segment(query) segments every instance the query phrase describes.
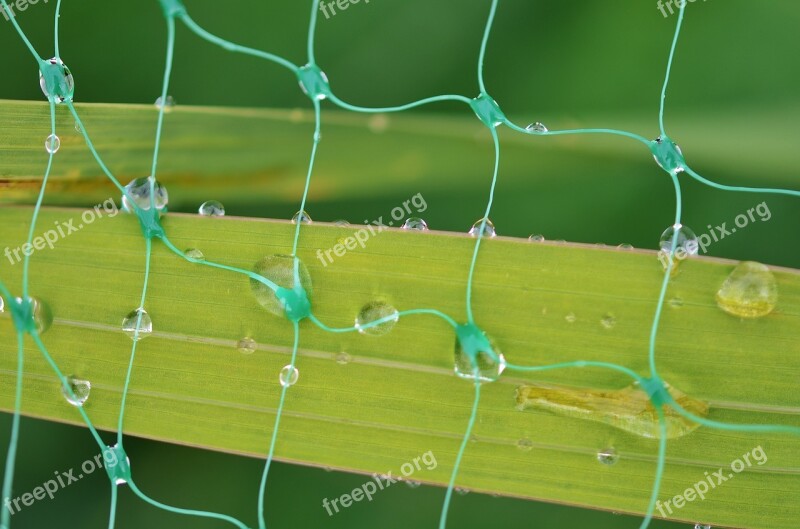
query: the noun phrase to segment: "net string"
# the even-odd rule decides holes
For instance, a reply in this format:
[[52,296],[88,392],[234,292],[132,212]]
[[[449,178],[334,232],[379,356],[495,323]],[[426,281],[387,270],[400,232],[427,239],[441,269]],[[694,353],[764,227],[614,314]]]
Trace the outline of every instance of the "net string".
[[[631,132],[603,128],[547,131],[524,129],[506,118],[495,101],[487,93],[483,77],[483,65],[490,34],[499,0],[493,0],[481,44],[478,66],[479,97],[472,99],[458,95],[434,96],[400,106],[377,108],[358,107],[341,101],[331,91],[326,78],[314,61],[314,36],[317,17],[316,2],[312,1],[308,38],[308,63],[301,67],[273,54],[235,44],[211,34],[195,23],[179,0],[160,0],[167,23],[167,55],[153,156],[152,173],[148,180],[150,188],[150,209],[141,208],[105,165],[94,147],[71,99],[60,101],[50,92],[51,134],[55,135],[55,105],[64,102],[75,119],[92,154],[103,172],[132,204],[141,224],[145,240],[145,270],[140,307],[144,309],[151,261],[152,238],[160,239],[169,250],[188,261],[238,273],[260,282],[270,288],[289,310],[302,301],[299,270],[300,262],[296,255],[302,222],[297,222],[292,247],[295,287],[289,292],[263,276],[227,265],[194,259],[177,249],[169,240],[160,224],[155,199],[157,162],[173,56],[176,17],[198,36],[230,51],[254,56],[286,67],[297,75],[303,88],[312,100],[315,113],[315,128],[311,154],[301,205],[304,212],[320,138],[321,120],[321,101],[327,99],[342,109],[360,112],[396,112],[443,101],[458,101],[468,104],[490,130],[495,150],[495,163],[486,211],[478,232],[483,234],[490,213],[499,170],[500,147],[496,128],[501,124],[519,132],[532,135],[590,134],[597,133],[617,135],[637,140],[655,152],[657,143],[670,142],[664,127],[664,111],[668,84],[685,12],[686,2],[681,7],[669,57],[659,112],[660,137],[653,142]],[[652,517],[663,471],[666,451],[666,429],[663,406],[669,406],[682,415],[705,426],[732,431],[800,433],[800,428],[788,426],[726,424],[696,416],[681,407],[671,398],[656,370],[655,349],[661,312],[675,262],[674,256],[680,230],[675,230],[650,335],[649,350],[650,377],[646,378],[623,366],[602,362],[575,361],[543,366],[522,366],[506,363],[508,369],[523,372],[534,372],[568,368],[600,368],[624,373],[636,381],[649,396],[658,414],[661,431],[657,469],[647,513],[639,528],[646,529]],[[3,489],[4,498],[10,496],[19,429],[22,393],[24,334],[29,334],[62,383],[67,394],[74,396],[72,389],[47,350],[30,318],[31,299],[28,293],[28,256],[24,257],[22,298],[13,298],[5,285],[0,281],[0,292],[9,302],[17,333],[18,350],[15,407]],[[671,167],[662,164],[656,153],[656,160],[670,176],[676,191],[675,226],[681,226],[681,189],[677,174],[684,172],[704,184],[726,191],[769,193],[800,196],[800,192],[792,190],[730,186],[716,183],[701,177],[684,163]],[[471,413],[453,468],[445,496],[439,527],[446,527],[448,508],[460,465],[478,413],[481,386],[477,364],[472,357],[475,393]],[[264,502],[268,473],[275,449],[281,415],[288,387],[283,385],[259,493],[259,528],[266,528]],[[248,527],[241,522],[225,515],[168,506],[146,496],[127,475],[127,483],[135,493],[150,504],[175,513],[219,519],[242,528]],[[137,321],[120,410],[116,445],[122,452],[125,400],[131,380],[142,315],[140,311]],[[356,327],[334,329],[324,324],[308,308],[308,313],[296,319],[290,317],[294,330],[294,342],[290,367],[294,369],[299,343],[299,322],[306,318],[322,329],[331,332],[354,332]],[[453,318],[435,309],[411,309],[361,325],[364,330],[406,315],[428,314],[441,318],[457,330],[461,327]],[[475,325],[471,309],[472,284],[482,237],[476,239],[468,276],[466,305],[468,324]],[[32,239],[55,153],[50,154],[32,218],[28,241]],[[12,17],[14,27],[43,70],[47,62],[40,57],[16,21]],[[100,447],[110,449],[101,439],[85,411],[79,407],[79,412]],[[114,528],[116,510],[117,486],[113,478],[109,527]],[[54,30],[56,59],[60,60],[58,41],[58,22],[61,3],[57,0]],[[8,513],[4,511],[0,527],[9,529]],[[0,4],[7,9],[6,0],[0,0]]]

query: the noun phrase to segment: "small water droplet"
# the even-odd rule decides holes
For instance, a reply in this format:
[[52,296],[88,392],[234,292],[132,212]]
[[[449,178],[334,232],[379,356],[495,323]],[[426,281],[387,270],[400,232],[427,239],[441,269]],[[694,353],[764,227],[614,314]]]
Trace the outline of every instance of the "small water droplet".
[[696,523],[694,526],[694,529],[712,529],[712,526],[707,524]]
[[[355,328],[362,334],[376,336],[384,335],[391,331],[399,319],[398,311],[390,304],[380,301],[375,301],[367,304],[361,309],[355,320]],[[381,323],[367,327],[371,323],[380,320],[385,320]]]
[[565,316],[565,320],[569,323],[574,323],[577,319],[577,318],[575,314],[570,312]]
[[679,297],[672,297],[668,302],[669,305],[673,308],[679,308],[683,307],[684,303],[683,299]]
[[298,222],[304,224],[309,224],[313,222],[309,214],[305,210],[301,210],[294,214],[291,220],[292,224],[297,224]]
[[41,334],[47,331],[52,326],[53,320],[53,315],[50,307],[47,303],[36,297],[32,297],[31,299],[33,317],[37,332]]
[[45,149],[49,154],[53,154],[57,153],[60,148],[61,144],[61,140],[58,136],[54,134],[50,134],[46,139],[45,144]]
[[402,229],[410,231],[414,230],[417,231],[428,231],[429,229],[427,223],[423,219],[416,217],[410,217],[403,223]]
[[[142,177],[133,180],[125,186],[126,194],[123,194],[122,201],[123,209],[128,212],[133,212],[135,208],[127,196],[130,195],[136,205],[143,210],[150,210],[151,206],[151,177]],[[166,187],[156,180],[152,184],[154,192],[154,201],[156,210],[161,211],[168,205],[168,193]]]
[[242,337],[237,343],[237,350],[242,353],[247,355],[251,354],[255,352],[257,348],[257,343],[253,338],[249,337]]
[[461,496],[465,496],[465,495],[469,494],[470,490],[467,488],[461,487],[457,487],[454,489],[457,494]]
[[297,381],[299,377],[299,370],[295,367],[291,365],[287,365],[282,368],[279,376],[279,380],[281,385],[285,387],[290,387],[294,385]]
[[61,390],[62,394],[68,403],[76,407],[82,407],[89,397],[91,389],[91,382],[70,376],[65,379],[66,385],[70,388],[72,393],[68,391],[66,386],[62,385]]
[[[482,218],[474,223],[468,233],[473,237],[484,236],[482,237],[492,238],[496,236],[496,230],[494,225],[490,219],[486,218]],[[483,229],[481,229],[483,225]]]
[[599,451],[596,456],[598,461],[604,465],[611,466],[617,463],[619,459],[619,455],[614,447],[609,447]]
[[527,438],[522,438],[517,441],[516,445],[518,449],[524,452],[530,452],[533,448],[533,441]]
[[[294,264],[295,260],[292,256],[284,255],[273,255],[265,257],[257,262],[253,269],[255,273],[271,281],[280,287],[288,289],[294,288],[295,284]],[[286,317],[283,304],[270,287],[259,281],[251,278],[250,283],[251,289],[258,303],[271,313],[281,317]],[[300,284],[310,298],[312,292],[312,281],[307,269],[303,262],[298,260],[297,266]]]
[[167,95],[165,103],[160,95],[156,100],[154,104],[157,109],[161,109],[163,107],[165,113],[171,111],[176,104],[174,99],[171,95]]
[[540,234],[533,234],[528,237],[529,242],[543,242],[546,240],[544,236]]
[[82,135],[83,134],[83,130],[79,122],[75,121],[74,126],[74,128],[77,133]]
[[4,312],[4,308],[5,304],[4,300],[0,295],[0,313],[2,313]]
[[[152,333],[152,320],[148,313],[142,308],[137,308],[129,313],[123,320],[122,325],[122,329],[132,340],[137,341],[145,338]],[[138,334],[137,331],[137,322],[138,324]]]
[[186,257],[199,261],[205,260],[205,256],[201,250],[193,248],[186,249],[184,253]]
[[778,298],[778,286],[774,276],[767,266],[754,262],[741,262],[731,273],[723,283],[716,295],[717,305],[728,314],[742,318],[759,318],[770,314],[775,308]]
[[344,352],[340,352],[335,356],[335,360],[337,364],[344,365],[348,364],[352,359],[350,355],[348,353]]
[[338,226],[339,227],[350,227],[351,225],[352,224],[348,221],[343,219],[339,219],[334,221],[334,225]]
[[540,134],[546,133],[550,130],[541,122],[537,122],[535,123],[529,124],[526,128],[527,131]]
[[601,318],[601,323],[603,327],[610,330],[615,326],[617,321],[615,316],[609,313]]
[[415,489],[420,487],[422,482],[418,481],[405,479],[404,482],[406,486],[412,489]]
[[617,249],[621,250],[628,251],[634,250],[634,246],[630,244],[626,243],[622,243],[617,246]]
[[210,200],[205,202],[199,207],[198,211],[201,216],[212,217],[221,217],[225,215],[225,210],[224,206],[221,202],[214,200]]
[[[680,224],[676,224],[666,229],[661,236],[659,244],[661,254],[668,257],[671,253],[679,261],[698,254],[699,250],[699,245],[697,237],[693,231],[689,228]],[[677,239],[675,242],[675,248],[673,253],[673,241],[677,231]]]

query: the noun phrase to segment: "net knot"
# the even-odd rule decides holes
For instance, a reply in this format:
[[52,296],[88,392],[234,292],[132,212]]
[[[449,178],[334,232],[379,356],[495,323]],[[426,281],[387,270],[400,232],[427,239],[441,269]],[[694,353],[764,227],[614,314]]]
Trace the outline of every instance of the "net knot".
[[658,165],[667,172],[674,175],[685,170],[686,166],[686,162],[679,146],[667,136],[663,134],[651,142],[649,147]]
[[129,458],[121,445],[116,445],[112,447],[108,446],[103,451],[103,457],[107,473],[112,483],[118,485],[127,483],[132,480]]
[[300,86],[305,94],[313,100],[324,100],[332,94],[327,76],[316,64],[308,64],[297,69],[296,73]]
[[470,105],[477,116],[487,127],[494,128],[507,122],[507,119],[499,107],[496,101],[487,94],[483,93],[471,101]]
[[181,0],[159,0],[164,14],[167,18],[178,17],[187,15],[187,10]]
[[293,288],[289,289],[282,287],[278,288],[275,292],[276,296],[282,304],[287,319],[294,322],[298,322],[308,317],[311,312],[311,303],[305,290],[300,284],[296,284]]

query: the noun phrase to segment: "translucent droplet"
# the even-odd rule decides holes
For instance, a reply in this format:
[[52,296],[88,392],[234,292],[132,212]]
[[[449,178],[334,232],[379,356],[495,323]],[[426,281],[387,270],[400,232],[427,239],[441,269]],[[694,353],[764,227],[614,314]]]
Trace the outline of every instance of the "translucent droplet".
[[348,364],[351,360],[351,356],[348,353],[344,352],[340,352],[335,356],[335,360],[337,364],[344,365]]
[[257,343],[253,338],[249,337],[245,337],[240,339],[237,343],[237,350],[244,354],[251,354],[255,352],[257,348]]
[[[58,104],[68,100],[72,102],[74,90],[74,79],[68,67],[58,57],[54,57],[44,62],[50,65],[44,67],[49,73],[50,80],[58,84],[56,92],[53,96],[54,101]],[[40,87],[45,96],[49,99],[50,95],[48,89],[48,77],[45,76],[40,68]],[[53,69],[59,67],[63,67],[63,79],[61,75],[52,75]]]
[[673,308],[679,308],[683,307],[684,303],[683,299],[679,297],[672,297],[668,302],[669,306]]
[[778,286],[774,276],[767,266],[754,262],[741,262],[731,273],[723,283],[716,295],[717,304],[721,309],[729,314],[742,318],[758,318],[770,314],[775,308],[778,298]]
[[415,217],[410,217],[403,223],[402,229],[406,230],[427,231],[429,230],[427,223],[423,219]]
[[609,447],[602,450],[598,451],[597,456],[597,460],[601,463],[605,465],[611,466],[617,463],[619,459],[619,456],[616,450],[612,447]]
[[[496,231],[494,226],[490,219],[486,218],[484,219],[482,218],[474,223],[468,233],[472,236],[475,237],[481,236],[491,238],[496,236]],[[483,225],[483,229],[481,229]]]
[[53,154],[57,153],[60,148],[61,144],[61,140],[58,136],[54,134],[50,134],[46,139],[45,144],[45,149],[49,154]]
[[546,240],[544,236],[540,234],[533,234],[529,236],[528,240],[531,242],[543,242]]
[[291,220],[293,224],[297,224],[298,222],[304,224],[309,224],[313,222],[309,214],[305,210],[301,210],[294,214]]
[[2,313],[4,312],[4,308],[5,304],[4,300],[0,295],[0,313]]
[[628,251],[634,250],[634,246],[630,244],[626,243],[624,243],[617,246],[617,249],[621,250]]
[[[690,256],[697,255],[699,250],[699,245],[697,237],[693,231],[689,228],[680,224],[676,224],[666,229],[661,236],[659,244],[660,250],[663,254],[668,255],[673,254],[676,259],[683,260]],[[673,253],[673,241],[677,231],[677,238]]]
[[83,130],[79,122],[77,121],[75,121],[74,126],[74,128],[77,133],[82,135],[83,134]]
[[574,323],[577,319],[576,315],[573,313],[569,313],[565,316],[565,320],[569,323]]
[[[295,285],[295,259],[287,255],[272,255],[262,259],[255,264],[253,271],[257,274],[267,279],[282,288],[293,289]],[[259,281],[251,278],[250,283],[251,289],[258,303],[271,313],[281,317],[285,316],[283,304],[270,287]],[[297,268],[300,284],[310,298],[312,292],[312,282],[304,262],[297,260]]]
[[712,526],[710,525],[698,523],[697,522],[694,526],[694,529],[712,529]]
[[476,378],[476,374],[475,370],[477,369],[477,380],[484,382],[492,382],[498,379],[506,367],[506,361],[502,353],[492,339],[484,333],[482,333],[488,343],[488,347],[483,347],[476,351],[473,357],[465,351],[461,341],[457,336],[455,341],[454,366],[456,375],[461,378],[474,381]]
[[549,132],[549,130],[544,124],[540,122],[529,124],[526,128],[527,131],[540,134]]
[[184,254],[189,258],[196,260],[201,261],[205,260],[205,256],[201,250],[193,248],[185,250]]
[[601,323],[603,327],[610,330],[615,326],[617,321],[615,316],[612,314],[607,314],[601,318]]
[[72,376],[66,378],[66,383],[71,390],[72,395],[63,384],[61,389],[62,394],[68,403],[76,407],[81,407],[88,399],[90,395],[91,385],[90,381],[78,379]]
[[[152,320],[148,313],[142,308],[137,308],[128,314],[123,320],[122,325],[122,329],[132,340],[137,341],[145,338],[152,333]],[[137,331],[137,322],[138,324],[138,334]]]
[[348,221],[343,219],[339,219],[334,221],[334,225],[338,226],[339,227],[350,227],[351,225],[352,224]]
[[31,299],[33,317],[37,332],[41,334],[47,331],[52,326],[53,320],[53,315],[50,306],[45,302],[38,298],[32,297]]
[[136,205],[141,209],[146,211],[151,209],[151,184],[154,191],[154,201],[156,210],[161,211],[168,205],[168,193],[166,187],[162,186],[157,180],[151,182],[151,177],[142,177],[133,180],[125,186],[126,193],[123,194],[122,201],[123,209],[128,212],[133,212],[135,208],[128,198],[128,194]]
[[282,386],[287,387],[293,386],[297,381],[299,377],[299,370],[291,365],[287,365],[282,368],[279,377],[279,379]]
[[214,217],[220,217],[225,215],[225,210],[224,206],[221,202],[214,200],[210,200],[205,202],[200,206],[198,210],[199,214],[203,216]]
[[407,487],[414,489],[418,488],[422,485],[420,481],[406,479],[404,482],[405,483]]
[[462,496],[467,495],[470,491],[469,489],[462,487],[457,487],[454,489],[457,494]]
[[[380,301],[375,301],[367,304],[361,309],[356,318],[355,323],[355,328],[362,334],[376,336],[384,335],[391,331],[399,319],[398,311],[390,304]],[[380,320],[384,320],[376,325],[366,326],[372,323]]]
[[160,95],[154,103],[156,108],[160,109],[163,107],[165,113],[171,111],[175,104],[175,99],[171,95],[167,95],[165,103]]
[[533,448],[533,441],[527,438],[522,438],[517,441],[516,445],[518,449],[524,452],[530,452]]

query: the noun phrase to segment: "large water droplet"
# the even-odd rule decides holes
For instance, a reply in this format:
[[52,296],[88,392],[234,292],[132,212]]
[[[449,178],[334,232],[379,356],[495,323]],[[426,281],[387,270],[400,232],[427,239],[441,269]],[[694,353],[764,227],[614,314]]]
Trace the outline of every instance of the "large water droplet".
[[287,387],[293,386],[297,381],[299,377],[299,370],[295,367],[291,365],[287,365],[282,368],[279,376],[279,380],[282,386]]
[[257,343],[253,338],[249,337],[244,337],[237,342],[237,350],[244,354],[251,354],[256,351],[257,347]]
[[70,376],[66,380],[66,385],[71,389],[71,394],[63,384],[61,389],[62,394],[68,403],[76,407],[81,407],[89,399],[91,388],[91,382]]
[[[122,201],[123,209],[128,212],[133,212],[135,208],[128,198],[128,194],[136,205],[143,210],[150,210],[151,206],[151,179],[148,177],[142,177],[133,180],[125,186],[126,194],[123,194]],[[154,201],[156,210],[161,211],[168,205],[168,194],[167,189],[156,180],[152,184],[154,192]]]
[[224,206],[221,202],[214,200],[210,200],[205,202],[200,206],[198,210],[199,214],[203,216],[214,217],[220,217],[225,215],[225,210]]
[[205,256],[201,250],[192,248],[185,250],[184,255],[187,257],[194,260],[201,261],[205,260]]
[[154,103],[156,108],[159,109],[164,108],[164,112],[170,112],[174,107],[176,103],[174,99],[171,95],[167,95],[165,103],[161,96],[159,96]]
[[[132,340],[137,341],[145,338],[152,333],[152,320],[148,313],[142,308],[137,308],[129,313],[123,320],[122,325],[122,329]],[[138,333],[137,330],[137,323],[138,325]]]
[[[699,250],[699,245],[697,237],[693,231],[689,228],[680,224],[676,224],[666,229],[661,236],[659,244],[660,250],[663,254],[668,255],[673,254],[676,259],[683,260],[690,256],[697,255]],[[673,242],[676,232],[678,233],[673,252]]]
[[548,128],[544,124],[540,122],[529,124],[526,128],[527,131],[534,133],[542,134],[548,132]]
[[[295,285],[295,259],[287,255],[272,255],[262,259],[255,264],[253,271],[257,274],[271,281],[280,287],[288,289],[293,289]],[[259,281],[251,278],[250,283],[251,289],[258,303],[271,313],[281,317],[285,316],[283,304],[270,287]],[[298,260],[297,265],[300,284],[310,298],[312,292],[312,281],[307,269],[303,262]]]
[[719,307],[729,314],[743,318],[758,318],[770,314],[775,308],[778,298],[778,287],[774,276],[767,266],[754,262],[741,262],[731,273],[723,283],[716,295],[716,300]]
[[53,154],[57,153],[60,148],[61,144],[61,140],[58,136],[54,134],[50,134],[46,139],[45,144],[45,149],[49,154]]
[[416,217],[410,217],[403,223],[402,229],[410,231],[414,230],[417,231],[428,231],[429,229],[427,223],[423,219]]
[[[375,301],[367,304],[361,309],[355,320],[355,327],[361,334],[377,336],[384,335],[391,331],[399,319],[398,311],[390,304],[380,301]],[[384,320],[380,323],[375,325],[368,325],[379,320]]]
[[309,214],[305,210],[301,210],[294,214],[291,220],[293,224],[301,223],[302,224],[309,224],[313,222]]
[[496,236],[496,230],[494,225],[490,219],[486,218],[482,218],[474,223],[468,233],[474,237],[479,237],[479,236],[491,238]]
[[611,466],[617,463],[619,459],[619,455],[614,447],[609,447],[599,451],[596,456],[599,462],[605,465]]

